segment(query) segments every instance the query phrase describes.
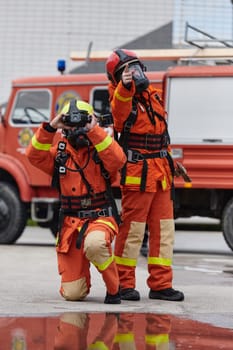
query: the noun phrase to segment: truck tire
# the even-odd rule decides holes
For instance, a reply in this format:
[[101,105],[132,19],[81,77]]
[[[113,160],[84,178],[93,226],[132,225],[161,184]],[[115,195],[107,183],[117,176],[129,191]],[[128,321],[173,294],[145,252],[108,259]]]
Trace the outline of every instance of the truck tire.
[[223,211],[222,218],[222,229],[224,238],[227,244],[230,248],[232,251],[233,249],[233,198],[231,198],[227,203]]
[[13,244],[21,235],[26,225],[27,219],[27,211],[25,205],[21,202],[16,189],[11,185],[5,182],[1,182],[0,185],[0,244]]

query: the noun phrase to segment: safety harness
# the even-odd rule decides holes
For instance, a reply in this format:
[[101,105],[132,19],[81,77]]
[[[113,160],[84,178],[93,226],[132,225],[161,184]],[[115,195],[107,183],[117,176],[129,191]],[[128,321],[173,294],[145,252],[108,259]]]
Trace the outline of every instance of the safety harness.
[[[170,154],[167,150],[170,143],[170,137],[168,131],[167,123],[164,117],[152,108],[151,100],[149,95],[148,103],[142,93],[139,98],[134,97],[132,103],[132,110],[124,124],[119,140],[119,142],[123,149],[127,157],[128,163],[135,163],[142,161],[143,163],[140,188],[140,191],[145,191],[148,167],[147,159],[164,158],[168,160],[172,175],[172,179],[174,175],[174,164],[172,158]],[[165,125],[165,131],[161,134],[143,134],[131,133],[130,131],[136,121],[138,113],[138,108],[137,110],[138,103],[141,103],[144,107],[151,123],[155,126],[155,116],[157,116],[159,120],[163,121]],[[126,180],[126,163],[121,172],[121,185],[124,185]],[[147,154],[142,153],[137,149],[144,150],[149,150],[155,152]],[[174,198],[174,184],[172,180],[172,187],[171,194],[173,200]],[[155,98],[161,103],[159,96],[156,93]]]
[[[97,152],[95,149],[92,157],[96,164],[100,164],[101,172],[106,184],[106,191],[95,193],[94,192],[90,184],[85,177],[84,170],[89,161],[90,155],[90,149],[88,159],[84,167],[82,168],[72,159],[75,166],[75,169],[68,168],[66,165],[67,159],[72,156],[65,151],[66,143],[62,141],[58,143],[57,153],[52,181],[52,186],[58,189],[60,196],[60,206],[59,215],[58,232],[60,233],[64,218],[65,216],[76,217],[82,219],[86,219],[77,237],[76,246],[79,250],[81,246],[82,240],[85,232],[91,219],[97,219],[101,217],[106,217],[113,216],[118,224],[120,224],[120,218],[115,200],[112,191],[109,173],[104,167],[103,163],[99,157]],[[65,196],[61,194],[60,181],[60,176],[64,176],[67,171],[79,172],[82,179],[88,192],[84,195],[78,196]]]

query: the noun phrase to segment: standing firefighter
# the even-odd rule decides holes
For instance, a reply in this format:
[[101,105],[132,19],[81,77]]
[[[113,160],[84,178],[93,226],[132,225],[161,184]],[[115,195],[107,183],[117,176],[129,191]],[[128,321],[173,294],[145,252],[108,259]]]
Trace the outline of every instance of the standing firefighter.
[[[61,114],[57,115],[50,123],[43,123],[38,129],[33,137],[30,145],[27,150],[27,156],[32,164],[53,177],[53,183],[59,187],[61,203],[57,249],[58,269],[61,276],[60,294],[67,300],[82,300],[88,295],[91,286],[90,271],[90,261],[101,274],[106,286],[107,292],[104,302],[108,304],[119,304],[121,301],[119,293],[119,279],[117,269],[112,252],[111,244],[118,231],[117,212],[114,200],[111,193],[111,180],[115,180],[118,171],[124,164],[126,160],[124,153],[118,143],[99,126],[91,105],[83,101],[71,100],[63,109]],[[52,147],[55,134],[58,128],[63,130],[64,137]]]
[[110,81],[109,88],[110,100],[114,122],[114,126],[117,132],[121,134],[119,141],[127,156],[127,162],[121,173],[122,197],[122,222],[115,245],[115,258],[118,268],[120,278],[121,296],[122,300],[140,300],[140,294],[135,288],[135,270],[140,249],[143,240],[146,224],[148,225],[149,235],[149,244],[148,267],[149,276],[147,282],[149,289],[149,298],[176,301],[182,301],[184,297],[183,293],[172,288],[172,264],[174,233],[173,202],[173,184],[174,166],[169,151],[169,136],[163,107],[158,92],[150,84],[144,73],[145,68],[134,52],[123,49],[117,49],[107,59],[106,66],[107,74]]

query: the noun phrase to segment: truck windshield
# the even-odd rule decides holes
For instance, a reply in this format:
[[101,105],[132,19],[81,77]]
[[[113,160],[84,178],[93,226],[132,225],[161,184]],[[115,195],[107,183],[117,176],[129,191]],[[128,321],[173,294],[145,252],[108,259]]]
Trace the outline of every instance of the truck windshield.
[[51,96],[49,90],[20,90],[17,94],[13,107],[10,120],[12,124],[17,124],[17,126],[21,124],[40,124],[41,122],[48,121],[49,119],[51,107]]

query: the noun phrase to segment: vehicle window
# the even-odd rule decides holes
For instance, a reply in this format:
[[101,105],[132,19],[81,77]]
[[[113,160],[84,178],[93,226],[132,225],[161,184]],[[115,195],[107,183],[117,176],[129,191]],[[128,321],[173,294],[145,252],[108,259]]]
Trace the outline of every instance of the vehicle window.
[[167,92],[167,104],[166,108],[168,113],[168,124],[172,143],[204,143],[208,142],[223,143],[227,143],[232,142],[233,138],[232,134],[233,126],[233,106],[232,101],[233,77],[198,77],[192,78],[180,77],[170,79],[170,83]]
[[51,105],[51,96],[48,90],[22,90],[18,92],[11,116],[11,122],[18,125],[21,124],[39,124],[42,122],[49,120]]
[[110,113],[109,95],[108,90],[107,88],[97,88],[93,89],[90,100],[90,102],[93,106],[95,112],[97,116],[98,116]]

